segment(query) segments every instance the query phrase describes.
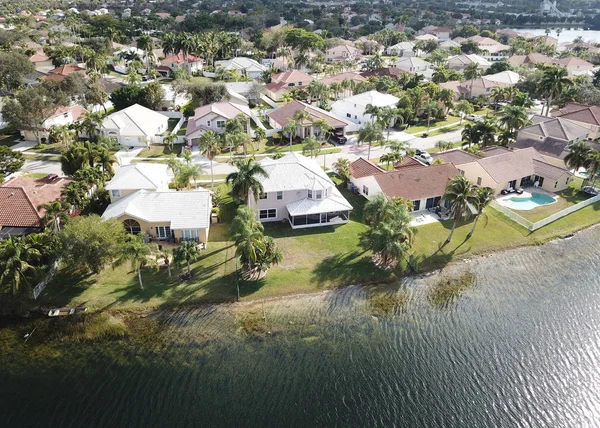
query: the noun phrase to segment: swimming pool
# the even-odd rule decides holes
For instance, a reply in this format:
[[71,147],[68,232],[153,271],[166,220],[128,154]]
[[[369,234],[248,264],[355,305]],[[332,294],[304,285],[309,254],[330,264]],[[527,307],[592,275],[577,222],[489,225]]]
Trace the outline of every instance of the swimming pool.
[[516,210],[530,210],[540,206],[548,205],[556,202],[556,199],[552,197],[545,194],[539,193],[531,193],[531,196],[519,197],[511,197],[504,200],[503,204],[509,208]]

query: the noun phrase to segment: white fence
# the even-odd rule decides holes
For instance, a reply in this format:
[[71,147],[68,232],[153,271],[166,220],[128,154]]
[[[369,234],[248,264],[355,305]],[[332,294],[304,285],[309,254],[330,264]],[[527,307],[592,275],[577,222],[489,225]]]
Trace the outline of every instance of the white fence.
[[490,202],[490,206],[508,217],[512,220],[531,231],[534,231],[585,207],[600,201],[600,194],[565,209],[536,222],[532,222],[522,217],[513,211],[495,201]]
[[35,286],[32,293],[33,299],[37,299],[37,298],[45,288],[49,282],[53,279],[54,275],[55,275],[59,265],[60,265],[61,259],[57,259],[53,264],[43,280]]

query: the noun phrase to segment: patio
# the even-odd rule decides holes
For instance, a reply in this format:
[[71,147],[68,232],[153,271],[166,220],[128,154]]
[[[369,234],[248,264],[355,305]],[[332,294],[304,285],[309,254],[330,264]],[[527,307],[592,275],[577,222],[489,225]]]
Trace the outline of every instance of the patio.
[[442,219],[435,213],[428,211],[419,211],[417,212],[412,212],[411,215],[413,219],[410,224],[411,227],[416,227],[434,223],[438,222]]

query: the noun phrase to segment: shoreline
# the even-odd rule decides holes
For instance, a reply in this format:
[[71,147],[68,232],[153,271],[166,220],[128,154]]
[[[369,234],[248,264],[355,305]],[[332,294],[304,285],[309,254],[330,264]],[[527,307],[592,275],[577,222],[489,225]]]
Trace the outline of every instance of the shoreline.
[[[565,235],[557,236],[536,244],[526,245],[520,245],[489,253],[472,255],[463,259],[453,261],[441,268],[428,270],[414,274],[406,274],[399,279],[374,281],[369,283],[343,285],[314,292],[305,292],[257,298],[246,298],[240,301],[200,302],[157,306],[138,310],[125,308],[105,309],[91,311],[87,314],[104,314],[144,317],[163,311],[169,312],[184,308],[209,308],[209,307],[238,309],[251,309],[255,306],[285,301],[291,301],[309,297],[331,294],[339,290],[356,288],[365,290],[378,287],[399,289],[405,279],[411,278],[416,280],[428,278],[435,275],[441,275],[447,271],[472,262],[478,259],[491,257],[512,251],[528,248],[537,247],[575,237],[580,234],[600,226],[600,222]],[[38,307],[37,309],[32,310],[29,317],[24,316],[11,319],[22,320],[48,317],[43,315],[49,308]]]

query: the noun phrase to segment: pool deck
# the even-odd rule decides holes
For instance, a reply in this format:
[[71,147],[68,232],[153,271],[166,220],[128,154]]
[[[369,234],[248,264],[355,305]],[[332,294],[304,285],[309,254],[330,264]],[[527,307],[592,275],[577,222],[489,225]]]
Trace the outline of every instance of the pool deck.
[[[523,193],[521,195],[514,193],[506,195],[502,195],[496,198],[496,201],[503,206],[507,207],[507,208],[519,211],[510,203],[509,199],[514,198],[524,199],[530,197],[536,193],[545,195],[553,198],[555,202],[558,200],[559,196],[553,193],[546,191],[541,188],[530,188],[523,189]],[[527,210],[531,210],[537,207],[533,207]],[[544,206],[542,205],[536,205],[539,206]]]

